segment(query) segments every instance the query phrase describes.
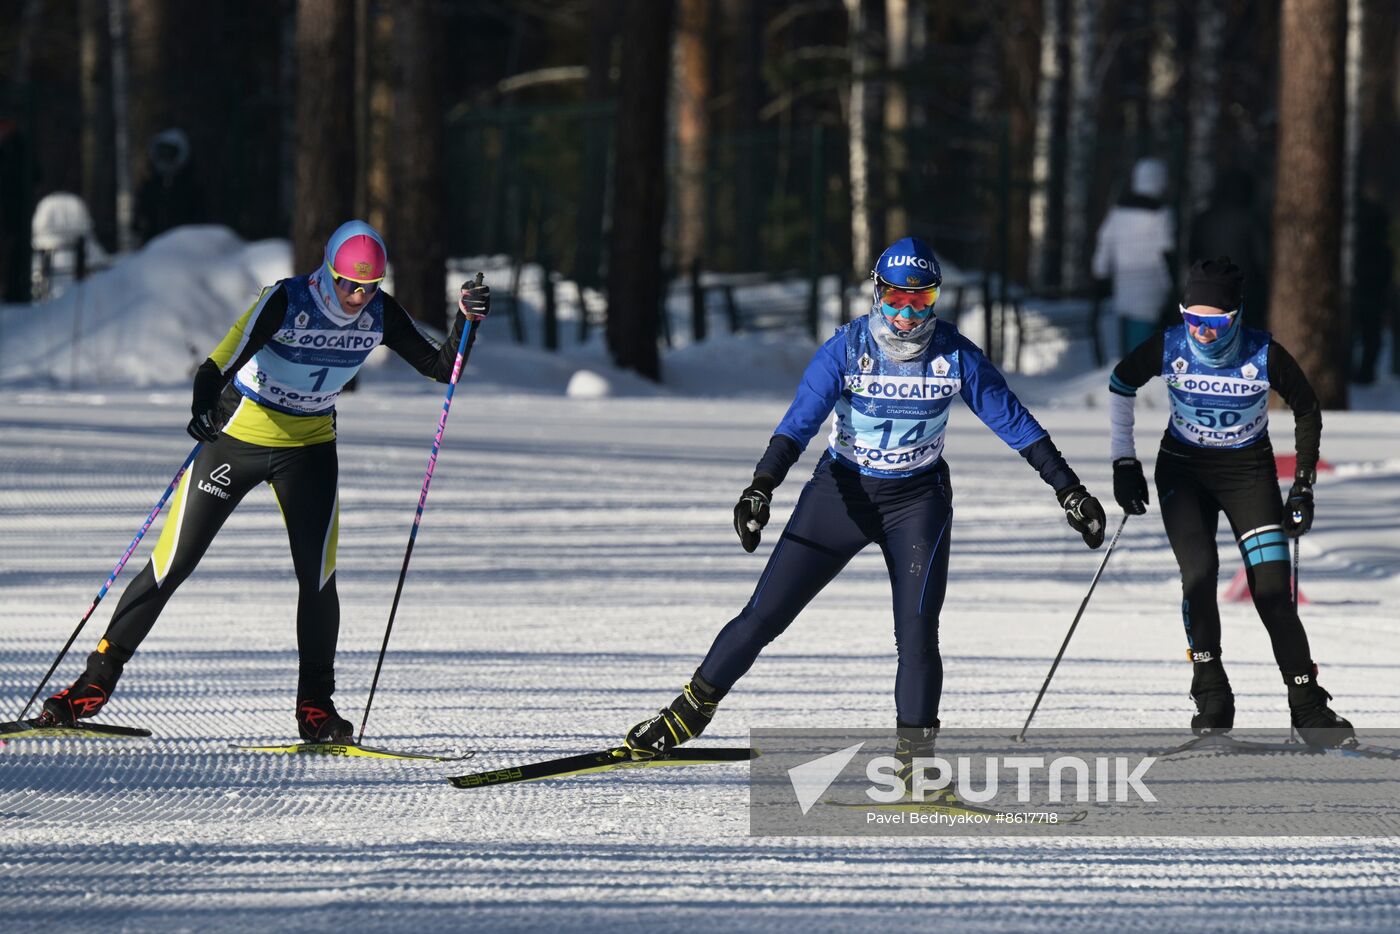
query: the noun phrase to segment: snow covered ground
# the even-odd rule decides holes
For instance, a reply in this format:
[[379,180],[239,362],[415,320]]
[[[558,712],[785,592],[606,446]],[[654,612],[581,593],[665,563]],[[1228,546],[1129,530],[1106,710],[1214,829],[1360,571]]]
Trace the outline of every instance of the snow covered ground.
[[[805,336],[720,337],[669,352],[663,388],[611,369],[595,341],[552,355],[508,342],[506,322],[492,316],[458,393],[366,739],[415,749],[476,751],[467,765],[294,758],[231,752],[227,743],[291,738],[295,585],[274,500],[266,491],[248,497],[139,652],[104,719],[153,728],[155,739],[114,742],[14,741],[0,749],[0,865],[12,882],[6,929],[136,931],[279,929],[887,930],[896,925],[955,931],[1394,931],[1400,904],[1400,842],[1393,839],[1092,839],[1061,832],[1038,839],[758,838],[748,836],[746,765],[631,772],[565,782],[455,791],[443,776],[612,745],[626,727],[674,696],[721,626],[745,603],[821,441],[778,493],[771,532],[755,556],[741,552],[728,514],[814,345]],[[189,372],[265,282],[289,273],[285,243],[242,244],[212,227],[174,233],[50,304],[0,312],[0,700],[14,716],[185,454]],[[959,406],[948,442],[958,509],[943,630],[946,726],[1019,728],[1101,556],[1082,548],[1039,479]],[[1400,725],[1400,385],[1392,379],[1358,395],[1359,412],[1326,414],[1317,526],[1302,542],[1306,624],[1337,708],[1364,728]],[[374,362],[341,407],[340,708],[358,721],[378,650],[442,394],[390,359]],[[1184,727],[1190,715],[1174,565],[1156,511],[1131,521],[1039,714],[1036,725]],[[775,643],[730,697],[703,742],[742,744],[750,727],[889,727],[895,655],[883,560],[871,549]],[[1085,373],[1068,346],[1042,368],[1013,380],[1094,491],[1110,500],[1102,372]],[[1243,726],[1284,726],[1287,706],[1262,627],[1247,604],[1225,604],[1226,648]],[[58,675],[70,681],[155,541],[156,527]],[[1149,462],[1163,416],[1157,396],[1143,394],[1138,445]],[[1222,587],[1235,568],[1233,544],[1222,537]],[[1291,435],[1284,415],[1274,434],[1281,450]]]
[[[105,719],[153,728],[156,739],[103,743],[13,741],[0,752],[0,863],[15,893],[5,913],[11,930],[385,929],[886,930],[897,924],[963,931],[1393,930],[1400,901],[1400,843],[1392,839],[957,839],[750,838],[744,765],[646,772],[481,790],[454,790],[441,779],[463,766],[303,759],[230,752],[227,741],[286,739],[292,726],[294,584],[273,497],[255,493],[239,509],[133,662]],[[728,513],[784,403],[662,397],[592,400],[480,390],[459,392],[369,728],[370,739],[420,749],[476,749],[472,770],[598,747],[675,694],[719,627],[745,602],[775,536],[749,557],[734,542]],[[0,696],[16,711],[187,450],[185,391],[93,394],[10,389],[0,431]],[[956,412],[949,444],[958,509],[942,642],[947,661],[945,725],[1019,727],[1100,556],[1078,544],[1040,480],[965,411]],[[1317,530],[1303,540],[1306,621],[1337,708],[1363,727],[1400,725],[1400,458],[1397,414],[1329,414],[1323,454],[1339,468],[1319,481]],[[381,380],[342,403],[341,707],[351,713],[364,702],[440,400],[435,387]],[[1156,514],[1131,522],[1036,722],[1040,726],[1184,726],[1189,714],[1173,564]],[[705,742],[742,743],[750,726],[886,727],[891,719],[894,658],[884,565],[875,550],[862,555],[766,654],[726,702]],[[1285,701],[1262,628],[1245,605],[1223,608],[1242,725],[1283,726]],[[1064,410],[1043,410],[1044,421],[1094,490],[1109,496],[1102,426]],[[105,625],[115,593],[60,673],[66,682]],[[773,529],[782,525],[812,454],[778,493]]]

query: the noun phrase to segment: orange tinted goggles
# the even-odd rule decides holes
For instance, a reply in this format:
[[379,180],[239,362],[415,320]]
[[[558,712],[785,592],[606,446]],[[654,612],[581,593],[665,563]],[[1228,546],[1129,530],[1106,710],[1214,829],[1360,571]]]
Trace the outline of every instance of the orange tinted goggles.
[[897,309],[908,308],[915,311],[923,311],[933,306],[939,295],[939,288],[914,291],[885,288],[881,294],[881,302]]

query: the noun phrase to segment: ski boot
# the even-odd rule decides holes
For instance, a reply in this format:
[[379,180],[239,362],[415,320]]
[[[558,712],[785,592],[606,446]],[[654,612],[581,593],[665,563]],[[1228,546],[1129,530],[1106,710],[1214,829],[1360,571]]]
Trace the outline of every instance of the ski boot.
[[354,729],[351,723],[339,715],[329,697],[299,699],[297,703],[296,718],[301,739],[310,743],[345,743],[350,741],[353,736]]
[[38,718],[39,726],[74,726],[77,720],[91,718],[107,703],[121,675],[124,663],[131,658],[131,653],[102,639],[96,651],[89,655],[84,672],[72,685],[45,700]]
[[634,725],[627,733],[624,742],[633,759],[647,759],[666,754],[678,745],[700,735],[709,724],[719,702],[725,693],[704,680],[697,670],[678,696],[654,717]]
[[[897,721],[895,757],[902,763],[896,774],[903,782],[905,789],[905,799],[914,799],[915,790],[914,759],[930,759],[934,756],[936,737],[941,724],[936,719],[931,727],[911,727]],[[950,787],[925,791],[921,802],[929,804],[957,804],[958,800]],[[925,768],[925,780],[931,777]]]
[[1206,652],[1193,652],[1193,676],[1190,693],[1198,711],[1191,719],[1191,730],[1198,736],[1226,733],[1233,728],[1235,709],[1234,696],[1220,658],[1216,655]]
[[1304,743],[1316,747],[1336,747],[1355,740],[1355,732],[1351,723],[1331,710],[1328,703],[1333,697],[1317,683],[1318,668],[1314,662],[1309,672],[1295,673],[1284,672],[1283,677],[1287,686],[1292,725]]

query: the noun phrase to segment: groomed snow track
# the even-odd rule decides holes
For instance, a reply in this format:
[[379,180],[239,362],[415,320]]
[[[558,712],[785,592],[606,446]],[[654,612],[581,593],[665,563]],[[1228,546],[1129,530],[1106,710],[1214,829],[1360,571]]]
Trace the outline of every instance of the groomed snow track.
[[[1400,907],[1400,842],[1387,838],[1141,839],[798,839],[749,837],[745,765],[617,773],[612,776],[461,792],[441,780],[464,765],[238,753],[228,742],[290,739],[295,587],[276,508],[267,492],[250,494],[134,660],[104,720],[152,728],[153,740],[13,741],[0,750],[0,865],[10,885],[3,923],[9,931],[374,930],[721,930],[1174,931],[1395,931]],[[728,513],[783,404],[671,399],[585,401],[539,396],[472,395],[466,386],[454,408],[367,740],[417,750],[476,751],[471,770],[611,744],[627,726],[674,695],[721,625],[744,603],[776,535],[749,557],[733,542]],[[15,714],[185,452],[185,394],[13,392],[0,431],[0,695],[6,717]],[[948,448],[957,504],[949,595],[943,619],[945,725],[1019,727],[1097,562],[1064,525],[1048,489],[966,411],[955,412]],[[1400,553],[1393,541],[1400,509],[1400,467],[1374,444],[1400,431],[1400,415],[1328,415],[1323,455],[1344,468],[1318,483],[1318,529],[1304,541],[1305,621],[1338,709],[1362,725],[1400,726]],[[1181,726],[1189,715],[1174,569],[1156,511],[1130,524],[1037,719],[1037,725]],[[440,402],[434,392],[370,387],[342,404],[340,590],[343,614],[338,702],[358,723]],[[892,717],[893,648],[883,561],[867,552],[774,644],[726,703],[705,741],[740,745],[749,726],[885,726]],[[1247,606],[1225,606],[1227,654],[1244,724],[1282,727],[1286,710],[1263,630]],[[1110,499],[1101,413],[1045,413],[1042,419],[1094,491]],[[58,676],[70,681],[153,542],[154,531]],[[813,459],[811,453],[776,497],[776,534]],[[1232,546],[1222,538],[1222,584],[1234,567]]]

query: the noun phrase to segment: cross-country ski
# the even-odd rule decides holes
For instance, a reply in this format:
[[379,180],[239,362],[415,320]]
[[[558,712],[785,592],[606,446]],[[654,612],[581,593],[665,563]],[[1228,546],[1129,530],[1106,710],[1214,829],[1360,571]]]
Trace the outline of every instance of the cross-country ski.
[[633,758],[628,748],[624,746],[599,751],[450,777],[448,781],[456,788],[476,788],[518,783],[578,777],[625,769],[674,767],[721,763],[745,762],[758,755],[757,751],[747,748],[697,747],[646,758]]

